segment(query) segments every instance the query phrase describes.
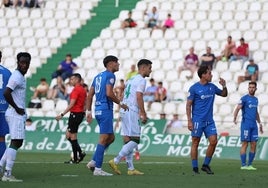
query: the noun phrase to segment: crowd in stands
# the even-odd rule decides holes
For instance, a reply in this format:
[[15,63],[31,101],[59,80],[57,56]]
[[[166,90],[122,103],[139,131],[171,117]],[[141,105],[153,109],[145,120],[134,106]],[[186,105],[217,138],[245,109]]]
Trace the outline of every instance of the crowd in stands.
[[43,3],[43,0],[2,0],[2,5],[4,5],[4,7],[11,7],[15,8],[19,7],[24,8],[24,7],[31,8],[40,8],[41,3]]

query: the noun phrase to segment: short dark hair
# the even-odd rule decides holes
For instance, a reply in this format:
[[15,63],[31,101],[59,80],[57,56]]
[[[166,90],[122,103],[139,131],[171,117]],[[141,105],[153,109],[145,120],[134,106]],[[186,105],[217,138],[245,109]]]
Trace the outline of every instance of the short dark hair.
[[208,66],[204,65],[205,66],[200,66],[197,72],[199,77],[200,79],[204,73],[205,75],[210,68]]
[[26,61],[30,62],[31,58],[31,55],[27,52],[19,52],[17,55],[17,59],[18,63],[20,61]]
[[257,82],[253,81],[251,81],[247,84],[250,85],[255,85],[256,88],[257,86]]
[[151,77],[150,82],[154,82],[155,81],[153,77],[152,79]]
[[139,61],[137,66],[140,67],[142,65],[149,65],[153,63],[149,60],[147,59],[142,59],[140,60]]
[[40,81],[46,81],[46,78],[41,78]]
[[112,61],[113,61],[117,62],[118,60],[118,58],[112,55],[107,55],[109,56],[106,56],[103,60],[104,67],[107,67],[107,64]]
[[74,73],[71,75],[79,79],[80,82],[82,79],[81,75],[78,73]]

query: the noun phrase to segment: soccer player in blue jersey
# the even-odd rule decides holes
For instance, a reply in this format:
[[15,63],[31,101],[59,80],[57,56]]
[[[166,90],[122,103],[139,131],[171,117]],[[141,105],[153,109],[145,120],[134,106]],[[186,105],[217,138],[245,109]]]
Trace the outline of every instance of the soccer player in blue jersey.
[[218,88],[215,84],[211,83],[212,77],[211,69],[207,66],[201,66],[198,70],[198,74],[200,81],[192,85],[189,90],[189,94],[187,98],[186,109],[187,116],[188,122],[188,128],[191,132],[192,139],[191,152],[191,156],[193,171],[195,174],[199,174],[198,161],[198,148],[203,132],[209,142],[207,149],[205,158],[201,169],[208,174],[214,174],[209,165],[211,161],[213,155],[217,144],[217,132],[214,120],[213,119],[213,107],[215,95],[226,97],[228,93],[225,80],[220,77],[219,84],[223,87],[222,89]]
[[[234,123],[237,124],[237,117],[239,110],[242,110],[242,119],[241,123],[240,132],[241,141],[242,145],[240,150],[241,166],[241,170],[256,170],[256,168],[252,166],[252,163],[254,159],[256,151],[256,147],[258,139],[258,127],[256,121],[259,123],[259,127],[260,133],[263,133],[262,125],[258,111],[258,98],[254,96],[257,89],[257,83],[255,82],[249,82],[248,87],[248,94],[243,96],[237,106],[234,112]],[[246,163],[246,153],[248,145],[248,143],[250,143],[250,147],[248,163]]]
[[100,131],[99,141],[97,145],[96,150],[91,161],[86,166],[92,170],[94,169],[93,175],[98,176],[110,176],[113,174],[105,172],[101,169],[103,161],[104,152],[108,147],[113,142],[115,138],[113,130],[113,103],[119,104],[124,110],[128,110],[128,106],[122,103],[115,95],[113,91],[114,84],[116,79],[114,73],[119,70],[118,58],[114,56],[110,55],[104,58],[103,63],[106,70],[100,73],[95,77],[91,86],[88,94],[86,107],[87,111],[87,119],[88,123],[92,122],[91,108],[94,94],[96,99],[95,102],[95,117],[99,125]]
[[[4,91],[8,82],[9,76],[10,78],[11,73],[8,69],[1,65],[0,66],[0,159],[1,159],[6,149],[5,136],[5,135],[9,133],[9,130],[8,125],[5,118],[5,113],[8,107],[8,104],[5,99],[3,93],[4,95]],[[1,63],[2,54],[1,50],[0,53],[0,61]]]

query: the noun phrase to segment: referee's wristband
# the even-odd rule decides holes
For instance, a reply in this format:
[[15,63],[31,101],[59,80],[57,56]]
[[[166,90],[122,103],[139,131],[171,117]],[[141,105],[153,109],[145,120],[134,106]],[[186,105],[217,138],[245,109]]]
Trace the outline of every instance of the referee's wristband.
[[62,118],[64,115],[63,113],[60,114]]
[[86,115],[91,114],[93,112],[91,110],[87,110],[86,113]]

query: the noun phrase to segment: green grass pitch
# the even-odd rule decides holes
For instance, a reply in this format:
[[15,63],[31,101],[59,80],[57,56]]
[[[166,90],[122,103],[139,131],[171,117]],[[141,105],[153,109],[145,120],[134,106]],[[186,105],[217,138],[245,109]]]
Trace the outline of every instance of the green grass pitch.
[[[86,168],[86,164],[92,155],[87,155],[84,161],[79,164],[64,164],[63,162],[69,159],[69,154],[64,154],[36,153],[18,152],[17,159],[13,169],[13,174],[19,179],[23,179],[22,183],[0,182],[0,188],[7,188],[11,187],[20,188],[53,188],[81,188],[85,187],[96,188],[144,188],[171,188],[175,187],[204,188],[240,188],[255,187],[260,188],[268,186],[268,161],[255,161],[254,164],[258,171],[240,171],[240,160],[227,160],[213,159],[211,165],[214,175],[208,175],[200,171],[200,175],[193,175],[191,167],[191,163],[189,158],[164,157],[155,157],[141,156],[140,160],[134,162],[135,167],[146,174],[142,176],[128,176],[126,173],[127,169],[124,160],[119,165],[122,175],[116,175],[109,177],[97,177],[93,176],[91,171]],[[108,172],[112,172],[107,162],[114,156],[106,155],[104,160],[103,169]],[[199,166],[200,166],[203,159],[199,159]]]

